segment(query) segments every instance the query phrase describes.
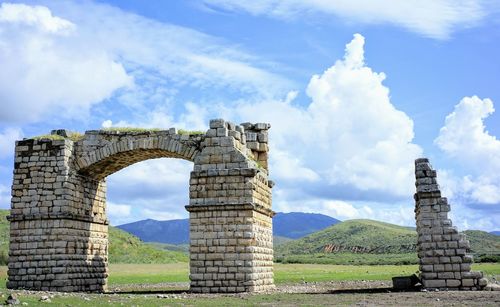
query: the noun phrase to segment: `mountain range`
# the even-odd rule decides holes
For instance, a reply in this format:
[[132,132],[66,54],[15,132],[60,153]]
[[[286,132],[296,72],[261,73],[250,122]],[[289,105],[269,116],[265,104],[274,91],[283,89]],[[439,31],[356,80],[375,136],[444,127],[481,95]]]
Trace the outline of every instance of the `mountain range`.
[[[143,220],[118,226],[116,227],[128,232],[138,237],[145,242],[154,242],[170,244],[185,244],[189,243],[189,219],[184,219],[161,221],[150,219]],[[293,212],[289,213],[277,213],[273,219],[273,233],[277,241],[282,242],[289,241],[286,239],[297,239],[331,226],[341,222],[340,221],[327,215],[312,213]]]

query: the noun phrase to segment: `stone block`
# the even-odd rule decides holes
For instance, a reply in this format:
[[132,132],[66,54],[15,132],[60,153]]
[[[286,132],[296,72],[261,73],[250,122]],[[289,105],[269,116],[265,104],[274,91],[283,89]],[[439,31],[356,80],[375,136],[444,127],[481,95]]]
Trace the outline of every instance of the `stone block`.
[[476,284],[474,284],[474,279],[462,279],[462,286],[467,287],[472,287]]
[[422,280],[424,288],[442,288],[446,287],[446,280],[438,279],[434,279],[436,280]]
[[449,279],[447,280],[446,281],[446,286],[452,288],[457,288],[461,286],[462,285],[461,280],[457,279]]

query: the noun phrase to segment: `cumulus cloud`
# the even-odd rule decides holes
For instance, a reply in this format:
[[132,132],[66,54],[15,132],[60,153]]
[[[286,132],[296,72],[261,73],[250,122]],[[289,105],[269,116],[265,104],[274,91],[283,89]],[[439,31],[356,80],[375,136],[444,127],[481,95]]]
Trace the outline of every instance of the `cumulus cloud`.
[[[103,50],[94,50],[78,39],[78,29],[69,34],[67,31],[74,28],[73,22],[53,16],[48,8],[39,6],[29,6],[21,4],[3,4],[0,8],[0,65],[2,69],[0,76],[0,98],[2,105],[0,120],[24,122],[37,121],[43,116],[55,112],[61,116],[76,117],[84,117],[91,106],[109,97],[116,89],[130,85],[132,81],[121,64],[114,60],[113,56]],[[63,33],[68,35],[58,35]]]
[[4,132],[0,132],[0,158],[9,157],[14,157],[14,155],[15,141],[20,140],[22,139],[23,135],[22,130],[18,128],[14,128],[10,127],[5,129],[4,128]]
[[284,19],[293,19],[300,18],[307,19],[313,15],[337,16],[349,22],[356,22],[366,24],[391,24],[403,27],[409,30],[431,38],[442,39],[446,38],[457,29],[477,25],[487,14],[487,8],[484,1],[478,0],[408,0],[404,1],[394,0],[373,1],[369,0],[354,0],[350,1],[338,0],[321,1],[299,0],[282,1],[274,0],[243,1],[239,0],[203,0],[209,7],[235,11],[244,11],[254,15],[262,15]]
[[0,6],[0,22],[32,26],[46,32],[59,33],[64,33],[73,29],[75,25],[69,21],[52,15],[51,11],[47,7],[41,6],[30,6],[23,4],[2,3]]
[[[364,37],[357,33],[351,42],[347,44],[344,59],[339,60],[322,74],[313,76],[307,87],[307,94],[312,101],[305,109],[293,104],[293,94],[283,101],[242,102],[238,108],[225,111],[230,116],[249,120],[272,122],[272,127],[270,131],[272,141],[271,168],[278,180],[299,169],[298,174],[304,174],[303,180],[322,179],[323,189],[333,189],[337,186],[350,186],[358,190],[357,195],[380,191],[395,197],[407,197],[413,193],[413,160],[422,154],[421,148],[412,142],[413,136],[413,122],[404,112],[397,110],[391,102],[388,88],[383,85],[385,74],[375,72],[364,63]],[[284,157],[293,157],[293,159],[280,159]]]
[[446,117],[445,124],[440,130],[439,136],[435,140],[435,144],[467,172],[468,174],[461,177],[454,174],[444,176],[446,184],[455,198],[463,198],[463,202],[486,204],[500,204],[500,141],[486,130],[484,120],[494,112],[493,102],[489,99],[481,99],[476,96],[463,98],[455,107],[453,112]]

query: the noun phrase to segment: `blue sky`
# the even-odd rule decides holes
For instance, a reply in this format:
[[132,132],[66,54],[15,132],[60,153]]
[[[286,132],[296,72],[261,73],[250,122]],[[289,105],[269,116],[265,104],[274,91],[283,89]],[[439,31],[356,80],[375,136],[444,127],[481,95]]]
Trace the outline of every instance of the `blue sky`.
[[[184,1],[51,1],[0,2],[0,207],[9,208],[14,140],[44,134],[57,127],[82,131],[112,126],[173,127],[195,130],[207,129],[209,119],[221,117],[236,122],[271,122],[271,176],[276,182],[273,206],[276,211],[320,212],[340,219],[371,218],[406,225],[414,224],[412,195],[414,191],[413,159],[427,155],[438,172],[440,186],[452,205],[452,219],[460,229],[500,230],[500,116],[494,109],[500,102],[500,5],[491,0],[377,1],[359,0],[309,1],[301,0],[281,1],[190,0]],[[108,177],[108,213],[114,225],[146,218],[169,219],[185,217],[190,163],[170,158],[138,163]]]

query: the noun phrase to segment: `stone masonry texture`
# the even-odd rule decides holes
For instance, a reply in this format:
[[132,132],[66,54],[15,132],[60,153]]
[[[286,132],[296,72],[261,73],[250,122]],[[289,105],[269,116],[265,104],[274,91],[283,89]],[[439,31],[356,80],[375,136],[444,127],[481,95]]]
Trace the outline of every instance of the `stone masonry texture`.
[[472,255],[468,254],[470,245],[464,234],[458,232],[457,228],[452,225],[452,221],[448,217],[450,206],[446,198],[442,197],[437,181],[437,174],[426,158],[415,159],[416,192],[414,196],[416,204],[415,213],[418,238],[417,250],[420,263],[420,278],[424,288],[432,289],[475,290],[482,289],[487,283],[481,272],[471,271]]
[[190,180],[190,202],[186,207],[190,215],[190,270],[191,292],[252,292],[273,289],[273,257],[271,193],[273,182],[268,179],[268,124],[264,123],[236,125],[221,119],[210,120],[210,129],[204,134],[179,133],[173,128],[163,131],[87,131],[77,142],[68,138],[66,130],[54,130],[51,138],[26,139],[16,142],[10,220],[10,243],[7,287],[11,289],[26,289],[50,291],[82,291],[101,292],[106,290],[108,271],[108,221],[106,215],[106,176],[137,162],[162,157],[183,159],[194,162]]

